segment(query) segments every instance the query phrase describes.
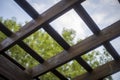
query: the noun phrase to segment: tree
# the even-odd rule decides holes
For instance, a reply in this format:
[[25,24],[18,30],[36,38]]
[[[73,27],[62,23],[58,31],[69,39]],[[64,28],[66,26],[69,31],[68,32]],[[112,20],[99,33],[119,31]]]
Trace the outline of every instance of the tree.
[[[46,60],[55,55],[63,50],[63,48],[47,34],[44,30],[40,29],[25,39],[23,41],[33,49],[41,56]],[[5,52],[8,54],[21,64],[25,67],[28,68],[30,68],[38,64],[39,64],[36,60],[31,57],[30,55],[17,45],[14,46]],[[105,49],[104,48],[103,53],[94,50],[85,55],[82,56],[83,58],[87,62],[94,68],[105,63],[106,62],[111,60],[112,59],[111,57]],[[68,78],[71,79],[77,75],[81,74],[85,72],[86,72],[83,68],[83,67],[78,64],[74,59],[73,61],[69,62],[58,68],[56,69],[63,74]],[[1,18],[0,17],[0,22],[1,22],[8,28],[13,32],[14,32],[18,31],[21,27],[21,24],[16,23],[16,18],[15,18],[4,20]],[[62,36],[70,45],[74,45],[75,43],[74,38],[75,40],[75,31],[71,29],[68,29],[64,28],[62,32]],[[41,80],[60,80],[57,77],[50,72],[40,77]],[[1,32],[0,33],[0,41],[1,41],[7,37]],[[79,42],[82,40],[78,40]]]

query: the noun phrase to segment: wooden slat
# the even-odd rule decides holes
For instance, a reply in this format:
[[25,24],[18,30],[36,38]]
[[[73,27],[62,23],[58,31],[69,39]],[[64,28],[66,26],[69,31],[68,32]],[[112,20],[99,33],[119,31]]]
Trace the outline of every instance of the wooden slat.
[[93,33],[97,35],[98,33],[99,35],[100,29],[98,27],[89,15],[86,11],[82,6],[82,5],[79,4],[81,3],[78,3],[74,5],[74,9],[82,19],[91,30]]
[[59,80],[69,80],[59,72],[57,70],[53,69],[50,71],[59,78],[61,79]]
[[82,2],[84,0],[65,0],[61,1],[57,4],[51,8],[47,10],[47,11],[42,14],[41,13],[41,17],[35,20],[30,21],[29,23],[22,27],[20,31],[16,32],[15,36],[14,34],[10,37],[4,40],[0,45],[1,47],[0,48],[0,52],[4,51],[10,48],[10,47],[15,45],[16,43],[30,35],[30,34],[34,32],[40,28],[42,27],[40,26],[44,23],[45,23],[54,17],[58,17],[60,14],[61,13],[69,8],[74,4],[78,2]]
[[105,41],[111,40],[119,36],[120,34],[120,21],[117,22],[106,28],[102,30],[100,34],[98,36],[94,35],[93,35],[89,37],[77,44],[70,48],[68,52],[66,51],[64,51],[53,57],[49,59],[44,63],[41,65],[41,64],[37,66],[32,69],[31,68],[33,77],[36,76],[41,75],[51,70],[52,69],[62,65],[63,64],[73,59],[78,56],[80,56],[97,47],[101,45],[103,44],[101,43],[107,42]]
[[16,65],[22,70],[25,70],[25,68],[12,58],[5,53],[3,53],[1,54],[5,57],[10,61]]
[[1,55],[0,58],[0,74],[3,75],[4,75],[4,77],[8,78],[10,80],[32,80],[31,76],[30,75],[26,73],[17,66]]
[[90,73],[86,73],[82,75],[76,77],[72,80],[99,80],[100,79],[101,80],[106,77],[110,75],[119,71],[120,71],[120,60],[118,61],[112,61],[105,64],[101,66],[100,66],[93,70],[94,71]]
[[67,50],[71,47],[70,46],[58,33],[48,24],[44,24],[46,25],[43,25],[43,29],[54,39],[55,39],[55,41],[59,44],[66,50]]
[[117,1],[120,3],[120,0]]
[[[24,72],[25,68],[12,58],[5,53],[1,54],[5,57],[10,61],[16,65],[22,70],[23,70]],[[34,78],[35,80],[39,80],[39,78],[37,77]],[[4,79],[7,80],[9,79]]]
[[[96,33],[96,35],[100,33],[100,30],[96,23],[95,23],[86,11],[82,6],[82,4],[81,6],[78,2],[74,7],[75,10],[78,14],[83,20],[91,30],[95,35]],[[106,49],[116,61],[117,60],[119,59],[119,55],[118,54],[111,44],[108,42],[110,41],[107,42],[103,44]]]
[[[18,45],[28,53],[39,62],[42,63],[44,62],[44,59],[40,56],[32,49],[26,44],[22,41],[19,41]],[[1,23],[0,22],[0,27],[2,32],[9,37],[9,36],[13,34],[13,32],[11,31]]]
[[86,71],[91,72],[93,70],[91,66],[86,62],[84,62],[86,61],[82,59],[82,58],[78,56],[78,57],[75,58],[76,61],[82,66],[83,66],[83,67]]
[[111,55],[115,60],[119,60],[120,58],[119,59],[120,56],[117,52],[113,47],[110,42],[106,42],[103,44],[106,49]]
[[0,73],[0,80],[10,80],[8,79],[2,75]]
[[17,44],[28,53],[36,60],[40,63],[43,63],[45,60],[38,54],[31,48],[25,43],[21,41]]
[[39,16],[39,15],[35,9],[25,0],[13,0],[18,4],[20,4],[18,5],[22,7],[22,9],[23,9],[34,19],[38,18]]

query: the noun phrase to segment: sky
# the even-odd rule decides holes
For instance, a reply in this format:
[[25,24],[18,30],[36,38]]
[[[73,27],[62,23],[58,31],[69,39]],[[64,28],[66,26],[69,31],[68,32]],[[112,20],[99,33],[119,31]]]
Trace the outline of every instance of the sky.
[[[86,1],[82,3],[82,5],[86,10],[88,13],[96,23],[99,27],[101,30],[119,20],[120,20],[120,5],[117,0],[86,0]],[[86,25],[81,19],[78,15],[74,10],[75,9],[72,9],[66,13],[53,21],[49,24],[60,34],[61,34],[62,30],[64,27],[68,29],[72,29],[76,31],[76,36],[75,40],[80,39],[84,39],[93,34]],[[32,19],[27,14],[27,13],[22,10],[14,1],[15,0],[0,0],[0,17],[3,17],[3,19],[9,19],[13,17],[15,17],[17,18],[17,22],[23,24],[24,26],[25,21],[31,21]],[[40,14],[41,14],[49,8],[53,6],[55,4],[61,0],[27,0],[36,10]],[[117,38],[111,41],[111,43],[118,53],[120,54],[120,43],[117,43],[120,41],[120,37]],[[113,77],[116,78],[113,80],[117,80],[118,76],[114,75]],[[103,48],[104,47],[100,47],[99,50]],[[119,75],[120,77],[120,73],[116,75]]]

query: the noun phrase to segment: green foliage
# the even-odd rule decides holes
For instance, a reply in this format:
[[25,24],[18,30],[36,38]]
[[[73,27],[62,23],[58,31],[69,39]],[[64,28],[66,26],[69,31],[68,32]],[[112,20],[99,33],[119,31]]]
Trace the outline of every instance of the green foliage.
[[[41,56],[46,60],[54,56],[63,50],[63,48],[47,34],[44,30],[41,29],[37,31],[36,32],[25,39],[24,38],[24,42],[30,46],[33,49]],[[5,52],[8,54],[21,64],[25,67],[28,68],[30,68],[38,64],[39,64],[36,60],[31,57],[30,55],[17,45],[16,45]],[[107,62],[111,60],[112,59],[111,57],[105,49],[103,52],[103,53],[94,50],[87,54],[82,56],[84,60],[85,60],[94,68]],[[60,72],[66,76],[66,77],[71,79],[72,78],[80,74],[84,74],[82,73],[87,72],[74,60],[56,69]],[[14,18],[5,20],[4,21],[2,17],[0,17],[0,22],[1,22],[9,29],[13,32],[19,31],[21,24],[17,24],[16,22],[16,18]],[[71,45],[72,45],[76,44],[74,43],[75,35],[75,31],[71,29],[66,29],[64,28],[62,32],[62,35],[65,40]],[[49,72],[39,78],[42,80],[59,80],[55,75]],[[7,37],[1,32],[0,33],[0,41],[1,41]],[[82,40],[78,40],[79,42]]]

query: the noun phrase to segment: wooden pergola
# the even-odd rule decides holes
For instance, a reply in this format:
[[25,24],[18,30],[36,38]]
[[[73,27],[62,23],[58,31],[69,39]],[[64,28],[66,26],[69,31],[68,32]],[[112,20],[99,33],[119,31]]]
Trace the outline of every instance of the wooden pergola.
[[[117,72],[120,71],[120,57],[119,55],[113,47],[110,42],[112,40],[120,36],[120,20],[102,30],[101,31],[97,25],[88,14],[84,8],[82,7],[81,3],[85,1],[86,0],[62,0],[58,3],[43,13],[39,15],[39,13],[25,0],[14,0],[22,9],[28,13],[28,14],[33,20],[28,23],[22,27],[21,28],[18,32],[14,33],[12,32],[8,29],[1,23],[0,24],[0,31],[2,31],[8,37],[0,43],[0,80],[32,80],[34,79],[39,80],[39,78],[38,77],[50,71],[51,72],[57,76],[60,80],[68,80],[65,76],[55,69],[60,66],[61,66],[66,63],[73,60],[76,60],[87,72],[81,75],[75,77],[73,80],[103,80],[105,77]],[[86,24],[89,28],[94,34],[77,44],[73,46],[71,46],[55,31],[49,23],[62,15],[72,9],[73,9],[74,9],[81,18]],[[64,50],[55,56],[47,60],[45,60],[32,49],[25,43],[23,42],[23,38],[24,39],[39,29],[42,28],[58,43],[58,44],[64,48]],[[100,46],[103,45],[113,58],[114,60],[109,62],[94,69],[85,61],[80,57],[78,56],[81,56],[90,51]],[[18,45],[28,53],[35,59],[40,63],[40,64],[28,70],[29,69],[26,69],[16,61],[9,56],[10,55],[5,54],[5,51],[17,44]]]

